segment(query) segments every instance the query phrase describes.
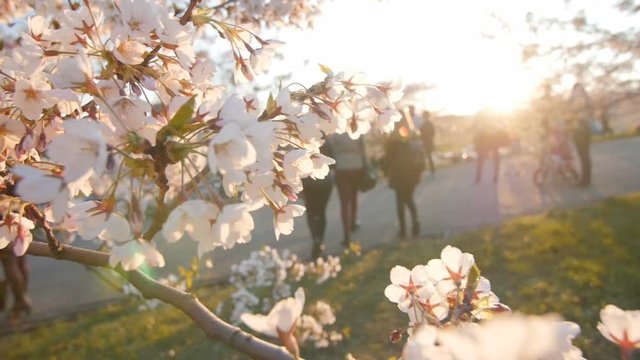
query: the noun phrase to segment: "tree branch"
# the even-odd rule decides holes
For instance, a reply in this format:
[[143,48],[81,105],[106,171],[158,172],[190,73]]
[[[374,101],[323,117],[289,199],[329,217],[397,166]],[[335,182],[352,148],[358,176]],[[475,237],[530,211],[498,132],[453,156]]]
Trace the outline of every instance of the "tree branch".
[[[119,267],[115,269],[147,298],[156,298],[179,309],[188,316],[206,335],[211,341],[218,341],[257,360],[291,360],[295,358],[286,349],[257,338],[223,321],[208,309],[193,295],[160,283],[138,270],[130,271],[124,271]],[[70,261],[86,265],[109,268],[109,254],[101,252],[63,245],[63,251],[57,255],[43,242],[32,242],[27,252],[31,255]]]
[[33,204],[28,204],[25,208],[27,215],[33,219],[43,230],[47,239],[48,245],[51,250],[54,254],[59,255],[62,250],[62,246],[56,237],[50,225],[47,221],[45,215]]

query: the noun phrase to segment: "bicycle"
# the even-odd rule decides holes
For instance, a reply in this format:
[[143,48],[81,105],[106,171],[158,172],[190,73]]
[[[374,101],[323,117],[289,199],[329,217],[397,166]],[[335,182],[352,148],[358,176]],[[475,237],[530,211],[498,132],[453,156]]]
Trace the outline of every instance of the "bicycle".
[[550,174],[554,179],[559,178],[571,185],[576,185],[579,180],[579,176],[572,164],[570,160],[565,157],[558,154],[554,154],[548,151],[543,151],[540,160],[540,164],[533,174],[533,181],[535,185],[540,186],[547,182],[550,178]]

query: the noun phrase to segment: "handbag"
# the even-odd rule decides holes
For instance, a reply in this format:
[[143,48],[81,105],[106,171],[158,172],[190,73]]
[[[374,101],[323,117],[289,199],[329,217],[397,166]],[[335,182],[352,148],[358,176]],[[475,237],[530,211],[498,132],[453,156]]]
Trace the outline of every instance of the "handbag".
[[377,169],[371,161],[365,160],[363,169],[364,171],[359,182],[358,187],[359,192],[366,192],[370,190],[375,187],[378,177],[378,173]]

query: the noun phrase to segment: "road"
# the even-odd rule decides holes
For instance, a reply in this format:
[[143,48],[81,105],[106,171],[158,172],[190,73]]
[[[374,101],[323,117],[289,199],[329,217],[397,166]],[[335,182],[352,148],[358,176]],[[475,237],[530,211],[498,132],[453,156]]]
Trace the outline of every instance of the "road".
[[[593,161],[593,185],[587,188],[575,188],[558,182],[539,189],[530,181],[537,162],[534,156],[520,155],[503,159],[500,178],[497,184],[492,183],[489,168],[485,169],[485,181],[475,186],[473,180],[475,163],[465,163],[441,169],[434,175],[425,174],[416,191],[416,198],[423,235],[447,236],[452,233],[499,222],[517,215],[540,212],[555,207],[572,207],[613,196],[640,190],[640,137],[596,144],[592,147]],[[34,308],[31,320],[35,322],[85,309],[95,308],[122,295],[105,282],[98,280],[98,274],[78,264],[44,258],[30,257],[32,276],[29,286]],[[223,278],[230,265],[243,259],[252,251],[266,245],[290,249],[307,258],[310,251],[310,238],[304,218],[297,219],[295,232],[276,241],[273,233],[271,213],[267,208],[255,213],[256,229],[251,243],[238,246],[228,251],[215,251],[212,256],[214,267],[202,274],[208,278]],[[394,237],[398,229],[395,214],[395,200],[392,192],[382,180],[373,190],[360,196],[360,217],[363,226],[353,237],[366,248],[397,241]],[[180,243],[168,245],[161,239],[159,245],[166,257],[167,266],[154,274],[177,273],[175,266],[188,263],[195,253],[195,243],[185,238]],[[329,253],[340,252],[341,229],[337,193],[334,189],[328,208],[328,227],[325,240]],[[118,275],[100,272],[113,281]]]

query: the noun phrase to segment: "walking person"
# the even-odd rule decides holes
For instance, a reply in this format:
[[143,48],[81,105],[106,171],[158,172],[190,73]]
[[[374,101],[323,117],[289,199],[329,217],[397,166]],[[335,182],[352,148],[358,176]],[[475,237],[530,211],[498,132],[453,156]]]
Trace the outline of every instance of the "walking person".
[[364,166],[366,159],[364,140],[362,136],[356,140],[351,139],[347,133],[331,135],[327,140],[331,147],[335,161],[335,181],[340,201],[341,217],[343,228],[343,239],[342,244],[346,247],[350,246],[352,231],[357,228],[358,196],[358,187],[364,174]]
[[396,198],[396,209],[399,226],[398,238],[403,239],[407,239],[407,231],[405,217],[405,208],[408,208],[411,219],[411,233],[412,237],[417,237],[420,232],[417,210],[413,196],[415,188],[419,182],[421,174],[425,170],[424,154],[422,150],[420,139],[412,139],[411,133],[404,119],[396,127],[385,144],[385,152],[383,160],[383,167],[389,179],[389,186],[394,190]]
[[7,295],[6,286],[9,286],[13,295],[14,301],[10,310],[9,319],[13,322],[17,321],[22,313],[30,314],[32,306],[31,301],[27,295],[27,291],[30,272],[28,265],[26,256],[16,256],[13,250],[13,245],[11,244],[0,250],[0,258],[4,271],[6,280],[2,282],[2,289],[0,289],[0,294],[2,297],[0,305],[6,306],[6,299]]
[[435,173],[435,169],[432,157],[433,149],[434,151],[435,128],[433,123],[430,118],[430,114],[428,111],[424,111],[422,115],[422,124],[420,127],[420,133],[422,141],[424,153],[429,163],[430,169],[430,173],[433,174]]
[[481,110],[475,117],[476,132],[473,140],[475,149],[477,154],[477,159],[475,180],[475,184],[480,184],[484,165],[488,158],[493,159],[493,182],[497,183],[500,170],[500,161],[499,148],[509,143],[508,134],[503,130],[499,129],[495,123],[495,115],[486,110]]
[[[329,173],[324,179],[313,179],[309,177],[303,179],[303,194],[306,210],[306,216],[312,239],[312,248],[311,255],[314,260],[323,255],[325,247],[323,243],[326,226],[326,209],[334,184],[334,171],[331,166]],[[334,158],[334,154],[329,143],[326,141],[320,149],[321,154]]]
[[591,117],[591,105],[587,94],[581,83],[577,83],[573,86],[569,101],[569,109],[573,123],[573,133],[572,131],[573,140],[580,163],[580,179],[577,185],[583,187],[591,185],[591,157],[590,153],[591,137],[591,131],[589,121]]

